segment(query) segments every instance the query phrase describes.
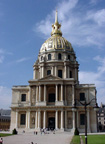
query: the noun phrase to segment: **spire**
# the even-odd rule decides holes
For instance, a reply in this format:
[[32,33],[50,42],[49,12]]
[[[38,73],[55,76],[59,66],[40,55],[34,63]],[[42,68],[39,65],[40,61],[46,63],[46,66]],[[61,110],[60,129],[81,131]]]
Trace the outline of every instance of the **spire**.
[[58,23],[58,16],[57,11],[56,9],[55,18],[55,23]]
[[56,35],[62,36],[62,33],[60,29],[61,28],[61,24],[59,24],[58,19],[58,14],[56,9],[55,18],[55,22],[56,23],[52,24],[52,29],[51,36]]

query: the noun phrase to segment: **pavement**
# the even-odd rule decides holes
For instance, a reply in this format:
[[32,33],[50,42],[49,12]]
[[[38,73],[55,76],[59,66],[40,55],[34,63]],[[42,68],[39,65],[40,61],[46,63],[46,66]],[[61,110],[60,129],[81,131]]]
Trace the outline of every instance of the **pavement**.
[[23,133],[16,135],[9,136],[7,137],[3,137],[3,144],[31,144],[32,141],[33,143],[34,144],[70,144],[71,139],[72,141],[72,137],[73,135],[69,132],[59,132],[58,134],[58,132],[54,134],[51,132],[48,134],[44,134],[38,133],[38,135],[34,135],[34,133]]

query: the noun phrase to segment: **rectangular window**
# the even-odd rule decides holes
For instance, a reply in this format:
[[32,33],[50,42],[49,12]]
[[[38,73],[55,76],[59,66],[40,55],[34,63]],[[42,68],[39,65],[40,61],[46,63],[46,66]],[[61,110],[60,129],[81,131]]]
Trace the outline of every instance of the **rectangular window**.
[[47,75],[50,75],[51,74],[51,70],[47,70]]
[[80,93],[80,101],[85,101],[85,93]]
[[62,78],[62,70],[58,70],[58,77]]
[[80,114],[80,125],[85,125],[85,114]]
[[55,95],[56,94],[53,93],[49,94],[49,96],[48,101],[51,102],[55,102]]
[[23,125],[25,125],[26,119],[26,114],[21,114],[20,120],[20,124]]
[[69,78],[72,78],[72,71],[70,71],[69,74]]
[[26,94],[22,94],[21,97],[21,101],[26,101]]

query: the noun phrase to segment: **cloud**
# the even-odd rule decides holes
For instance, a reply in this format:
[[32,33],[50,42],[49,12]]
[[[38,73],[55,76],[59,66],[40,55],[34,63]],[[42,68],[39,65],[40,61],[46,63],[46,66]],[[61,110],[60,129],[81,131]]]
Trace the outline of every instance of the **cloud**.
[[88,71],[90,72],[82,71],[81,70],[79,74],[80,82],[81,83],[94,83],[96,85],[98,100],[99,105],[101,102],[105,103],[105,57],[103,58],[99,56],[97,56],[92,59],[96,61],[100,64],[99,65],[97,68],[97,71],[95,72]]
[[11,89],[10,89],[6,87],[0,86],[0,108],[5,108],[6,109],[10,108],[11,104],[11,99],[12,93]]
[[24,57],[22,58],[17,60],[16,62],[19,63],[26,61],[30,59],[28,56],[28,58]]
[[[88,8],[88,9],[83,6],[83,4],[79,3],[79,0],[64,0],[56,5],[58,12],[58,18],[60,23],[61,21],[62,26],[61,28],[64,35],[73,45],[80,46],[97,46],[95,47],[100,48],[104,47],[105,43],[105,18],[105,9],[95,10],[97,9],[92,10]],[[51,32],[51,26],[54,21],[55,10],[53,10],[50,14],[46,16],[46,18],[37,23],[34,28],[34,32],[37,32],[41,34],[45,39],[49,37],[49,35]]]
[[0,51],[0,63],[3,63],[6,55],[13,55],[13,53],[11,52],[9,52],[1,48]]

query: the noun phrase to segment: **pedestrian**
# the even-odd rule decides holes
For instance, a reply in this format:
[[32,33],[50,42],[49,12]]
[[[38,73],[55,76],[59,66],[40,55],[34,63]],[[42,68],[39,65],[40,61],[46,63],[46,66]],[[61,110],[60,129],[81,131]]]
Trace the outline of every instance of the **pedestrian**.
[[36,134],[37,136],[37,132],[36,130]]
[[3,144],[3,138],[0,139],[0,144]]

